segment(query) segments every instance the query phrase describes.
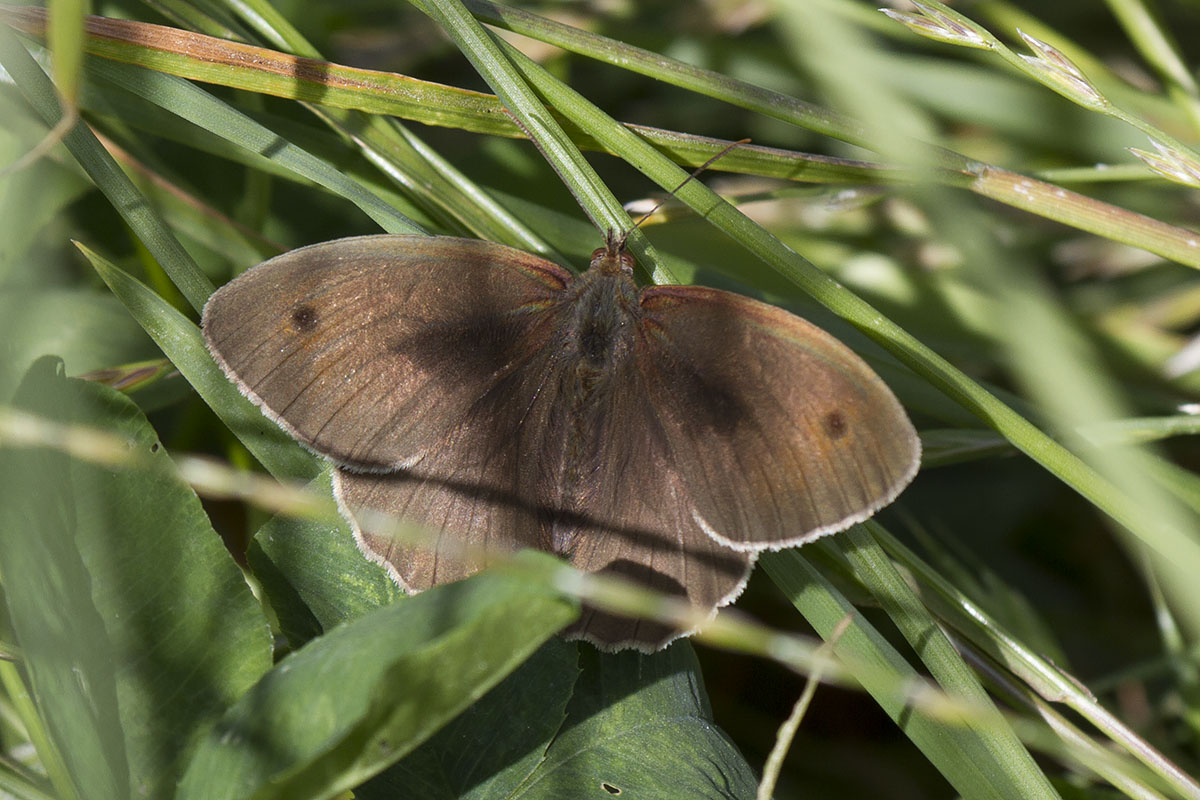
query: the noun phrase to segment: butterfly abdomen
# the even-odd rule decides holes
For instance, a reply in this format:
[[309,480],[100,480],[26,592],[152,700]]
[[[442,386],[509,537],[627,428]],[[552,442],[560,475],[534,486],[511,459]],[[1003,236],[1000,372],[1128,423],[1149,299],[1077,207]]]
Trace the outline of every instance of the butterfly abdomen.
[[576,533],[601,521],[590,517],[592,495],[607,489],[594,485],[607,440],[622,423],[611,410],[614,398],[633,353],[638,314],[636,286],[628,275],[591,272],[576,278],[571,288],[570,313],[564,316],[558,341],[561,349],[555,384],[557,400],[547,439],[553,443],[551,460],[542,465],[542,473],[552,472],[553,491],[545,498],[549,505],[564,513],[553,524],[554,551],[569,556]]

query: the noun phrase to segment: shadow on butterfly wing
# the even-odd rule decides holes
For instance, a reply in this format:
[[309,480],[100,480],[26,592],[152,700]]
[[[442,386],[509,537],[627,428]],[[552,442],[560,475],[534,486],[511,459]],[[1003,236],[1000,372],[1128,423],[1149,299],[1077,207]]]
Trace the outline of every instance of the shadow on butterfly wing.
[[[340,469],[335,473],[335,490],[342,507],[352,521],[359,545],[409,591],[420,591],[445,582],[464,578],[522,547],[534,547],[558,554],[582,570],[625,577],[644,587],[687,600],[700,609],[713,609],[730,601],[742,590],[754,560],[753,554],[739,552],[713,542],[690,519],[672,518],[671,525],[628,527],[588,514],[552,506],[513,490],[437,478],[412,469],[383,474],[362,474]],[[586,607],[579,621],[565,631],[570,638],[582,638],[606,649],[634,648],[655,651],[683,633],[663,625],[605,613]],[[433,540],[413,543],[359,525],[363,510],[381,511],[428,528]],[[678,526],[686,523],[690,529],[685,536]],[[555,538],[566,546],[554,547]]]

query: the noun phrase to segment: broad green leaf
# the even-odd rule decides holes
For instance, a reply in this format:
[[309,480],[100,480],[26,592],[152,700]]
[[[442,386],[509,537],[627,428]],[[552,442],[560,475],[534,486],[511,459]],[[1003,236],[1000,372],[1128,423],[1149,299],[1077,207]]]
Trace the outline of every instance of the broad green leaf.
[[[248,553],[249,562],[260,581],[290,643],[296,647],[325,631],[403,597],[403,592],[379,565],[365,558],[355,543],[349,527],[344,520],[336,527],[317,521],[278,516],[262,527],[255,536]],[[310,491],[327,496],[332,507],[331,470],[327,468],[307,487]]]
[[549,588],[546,576],[559,562],[531,552],[508,568],[439,587],[377,609],[328,632],[278,663],[223,719],[205,741],[188,770],[179,792],[180,800],[234,798],[325,798],[354,787],[410,752],[502,680],[577,614],[575,604]]
[[20,407],[61,423],[82,425],[108,432],[125,445],[118,455],[136,459],[136,464],[100,466],[40,448],[0,450],[0,556],[8,608],[40,712],[80,794],[84,798],[171,797],[187,759],[205,730],[271,665],[271,644],[267,623],[244,578],[212,528],[194,492],[179,480],[153,429],[129,399],[101,385],[63,378],[61,362],[43,358],[34,367],[17,395]]
[[757,782],[748,765],[731,741],[715,726],[694,653],[688,643],[679,641],[660,653],[648,655],[631,652],[603,654],[590,647],[581,647],[582,674],[576,684],[563,729],[548,749],[545,761],[511,798],[529,800],[636,798],[687,798],[697,800],[755,797]]
[[[359,794],[371,798],[403,797],[444,798],[538,797],[551,786],[565,796],[583,796],[599,785],[593,776],[612,777],[597,766],[612,756],[631,787],[707,781],[694,764],[715,764],[718,774],[751,775],[742,757],[713,724],[689,644],[680,643],[670,649],[672,656],[631,654],[596,658],[591,646],[580,646],[586,666],[585,679],[577,684],[576,645],[559,641],[546,644],[533,658],[424,745],[371,781]],[[249,557],[289,640],[296,646],[348,619],[354,619],[399,597],[400,591],[377,566],[365,559],[355,546],[348,528],[278,517],[259,530]],[[608,702],[623,698],[601,724],[582,728],[546,752],[560,726],[569,697],[579,718],[599,713]],[[653,771],[663,783],[653,785],[637,768],[636,754],[667,746],[673,752],[684,746],[690,757],[672,765],[662,762]],[[559,765],[554,760],[580,746],[589,752],[587,759]],[[330,492],[327,473],[310,485],[313,491]],[[655,720],[654,725],[631,724],[632,720]],[[615,750],[609,740],[616,736],[622,742]],[[602,693],[596,684],[601,683],[612,693]]]
[[565,720],[566,708],[579,674],[577,645],[556,638],[547,643],[514,673],[407,757],[356,791],[356,797],[365,800],[417,797],[427,800],[485,800],[508,797],[541,765],[548,747]]
[[0,290],[0,383],[0,402],[7,401],[24,371],[40,356],[55,355],[63,359],[68,374],[76,374],[157,356],[155,346],[117,301],[97,291],[74,289],[50,289],[38,291]]

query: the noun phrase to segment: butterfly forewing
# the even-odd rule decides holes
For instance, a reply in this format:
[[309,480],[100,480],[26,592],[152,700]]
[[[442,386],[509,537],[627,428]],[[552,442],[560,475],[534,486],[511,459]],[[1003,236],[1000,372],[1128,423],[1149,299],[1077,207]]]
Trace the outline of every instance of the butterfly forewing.
[[776,307],[723,291],[688,286],[647,288],[642,294],[643,319],[637,359],[697,520],[711,534],[734,547],[754,550],[797,543],[850,526],[891,501],[915,474],[919,461],[919,439],[891,391],[852,351],[816,327]]
[[204,310],[204,332],[210,348],[241,389],[299,440],[343,465],[380,471],[411,463],[445,442],[449,433],[503,375],[522,368],[551,334],[547,313],[559,301],[570,274],[543,259],[499,245],[473,240],[411,236],[368,236],[331,242],[295,250],[262,264],[215,293]]

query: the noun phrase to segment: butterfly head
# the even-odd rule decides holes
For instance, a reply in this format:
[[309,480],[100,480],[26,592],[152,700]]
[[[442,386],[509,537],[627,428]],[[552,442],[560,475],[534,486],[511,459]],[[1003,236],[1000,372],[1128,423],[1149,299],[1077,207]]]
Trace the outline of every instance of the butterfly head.
[[618,234],[612,229],[608,229],[606,236],[606,242],[605,247],[599,248],[593,252],[590,263],[590,269],[602,274],[618,275],[619,274],[632,275],[635,264],[635,258],[626,249],[627,233]]

